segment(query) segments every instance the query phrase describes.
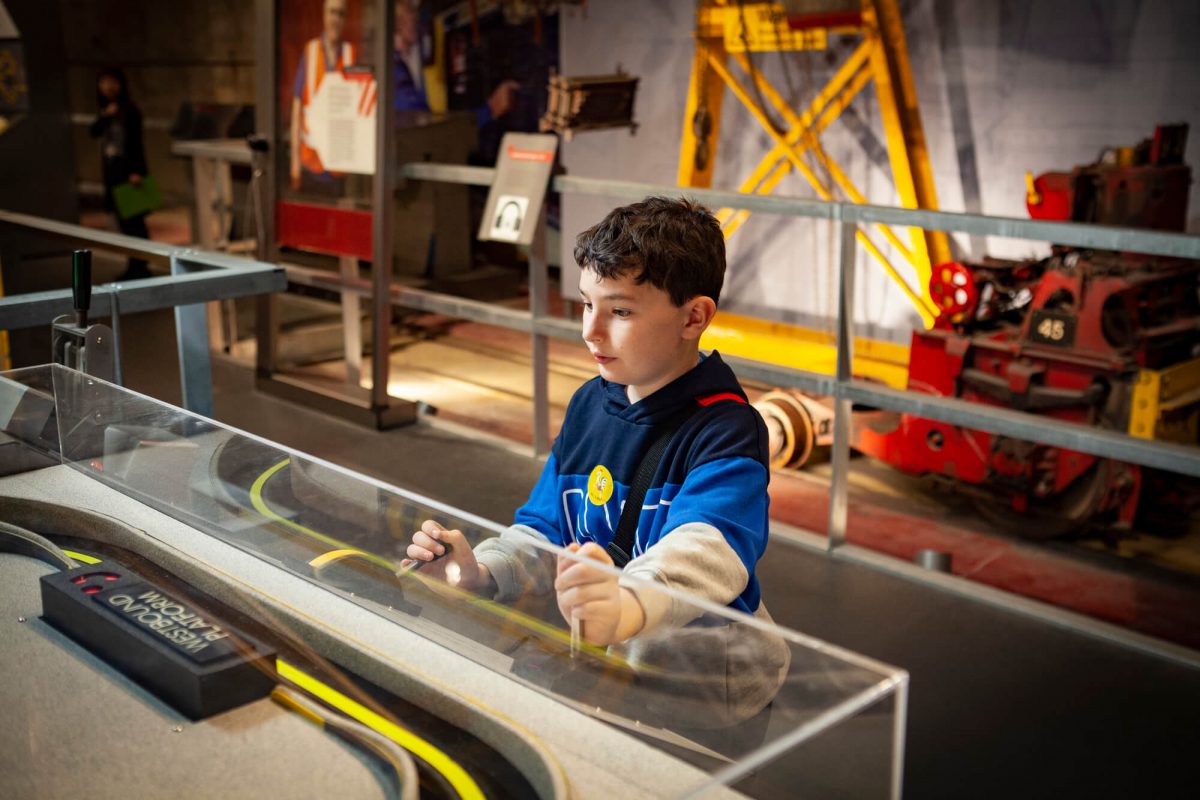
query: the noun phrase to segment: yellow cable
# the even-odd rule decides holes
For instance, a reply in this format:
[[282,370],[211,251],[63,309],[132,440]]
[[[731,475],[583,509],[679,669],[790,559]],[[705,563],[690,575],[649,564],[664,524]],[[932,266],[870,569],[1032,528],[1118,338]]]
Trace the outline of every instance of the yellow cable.
[[101,563],[101,559],[88,555],[69,550],[63,550],[64,554],[76,561],[78,561],[90,565]]
[[[283,517],[272,510],[262,498],[262,491],[267,481],[282,468],[290,464],[290,458],[281,461],[262,473],[255,481],[250,490],[250,496],[253,507],[262,515],[326,544],[341,549],[347,549],[347,543],[323,534]],[[351,548],[366,559],[393,572],[396,566],[392,561],[356,548]]]
[[484,800],[484,795],[473,779],[459,764],[433,745],[281,659],[277,659],[277,673],[283,678],[291,682],[340,711],[387,737],[421,759],[446,778],[463,800]]
[[363,551],[357,549],[350,548],[328,551],[318,556],[309,562],[310,567],[317,569],[329,563],[350,557],[363,555]]
[[[331,560],[350,554],[360,555],[372,562],[393,571],[397,568],[396,564],[377,555],[355,548],[345,548],[346,543],[285,518],[273,511],[261,496],[266,482],[279,471],[290,463],[290,459],[285,459],[263,472],[253,483],[249,493],[253,507],[258,513],[319,541],[340,548],[317,557],[309,565],[320,566],[316,562],[327,557]],[[433,581],[414,574],[422,580],[428,588],[459,595],[461,599],[484,610],[507,618],[529,629],[565,644],[569,643],[569,634],[551,624],[506,606],[438,581]],[[585,643],[584,649],[596,657],[618,664],[625,664],[626,660],[610,655],[605,648]]]
[[[261,586],[253,584],[210,561],[204,565],[204,569],[225,580],[227,584],[244,594],[242,610],[257,606],[261,617],[262,601],[270,602],[283,609],[315,630],[339,639],[393,669],[403,669],[410,678],[424,683],[466,705],[474,706],[479,712],[502,722],[512,730],[523,734],[530,745],[562,785],[566,787],[566,776],[561,765],[534,734],[520,722],[499,712],[477,699],[463,694],[455,687],[421,671],[412,664],[397,661],[394,655],[380,650],[371,642],[359,639],[347,631],[330,627],[327,620],[264,590]],[[155,540],[165,551],[173,553],[175,558],[193,560],[186,552],[164,541]],[[162,561],[151,559],[158,567],[167,568]],[[283,674],[277,661],[277,674]]]

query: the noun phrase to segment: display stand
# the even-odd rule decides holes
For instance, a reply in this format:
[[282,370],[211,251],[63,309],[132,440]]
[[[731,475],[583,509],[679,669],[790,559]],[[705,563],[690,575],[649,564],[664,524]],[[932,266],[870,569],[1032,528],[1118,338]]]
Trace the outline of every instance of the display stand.
[[[445,777],[460,768],[479,783],[504,774],[543,797],[668,797],[737,791],[752,796],[899,796],[908,674],[848,651],[650,583],[637,589],[669,600],[674,620],[608,649],[573,640],[538,570],[575,556],[468,514],[56,365],[5,373],[0,380],[0,397],[10,397],[14,413],[1,420],[0,475],[0,519],[11,525],[34,525],[80,564],[135,561],[140,571],[245,618],[283,654],[272,678],[307,691],[287,666],[298,659],[345,695],[379,704],[372,726],[387,733],[400,726],[436,746],[455,762],[426,765]],[[529,569],[530,580],[515,597],[497,599],[418,571],[395,573],[410,531],[431,517],[479,542],[502,534]],[[52,653],[36,647],[47,668],[21,672],[22,686],[5,685],[25,698],[61,696],[60,676],[98,674],[116,715],[148,703],[169,738],[172,723],[222,753],[263,732],[249,710],[198,722],[179,720],[155,699],[69,640]],[[72,782],[59,754],[30,748],[25,726],[9,726],[4,751],[20,750],[21,775],[0,777],[0,795],[9,787],[56,795]],[[25,702],[18,703],[23,720],[55,730],[79,723],[69,704]],[[78,757],[123,769],[118,744],[98,735],[78,742]],[[29,621],[38,613],[36,599],[12,597]],[[130,762],[127,786],[145,776]],[[34,640],[8,637],[6,641],[35,648]],[[22,556],[0,554],[5,569]],[[37,636],[58,636],[37,621]],[[454,745],[461,734],[480,746]]]

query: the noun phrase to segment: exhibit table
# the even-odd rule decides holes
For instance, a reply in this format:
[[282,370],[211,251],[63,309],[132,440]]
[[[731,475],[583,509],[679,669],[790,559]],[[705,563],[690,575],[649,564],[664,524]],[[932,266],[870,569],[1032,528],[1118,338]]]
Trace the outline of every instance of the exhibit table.
[[[195,796],[606,797],[854,795],[898,796],[907,674],[780,627],[650,584],[637,591],[662,594],[673,619],[623,645],[602,648],[574,637],[536,571],[571,555],[501,526],[56,365],[4,373],[0,381],[0,696],[8,721],[0,754],[0,796]],[[517,596],[493,599],[417,571],[398,571],[403,545],[425,517],[462,530],[473,543],[502,535],[529,567],[529,587]]]

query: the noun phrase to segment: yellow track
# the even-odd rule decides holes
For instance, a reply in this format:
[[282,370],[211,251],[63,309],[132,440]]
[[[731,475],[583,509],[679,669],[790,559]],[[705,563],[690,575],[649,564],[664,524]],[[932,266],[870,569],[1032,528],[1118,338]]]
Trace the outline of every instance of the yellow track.
[[463,800],[484,800],[484,795],[477,784],[465,770],[445,753],[428,742],[281,659],[277,659],[276,666],[279,676],[303,689],[332,707],[387,737],[423,761],[446,778]]
[[85,564],[92,565],[101,563],[101,559],[74,551],[66,550],[62,551],[70,558]]
[[[264,471],[254,482],[249,493],[253,507],[259,514],[336,549],[316,557],[310,564],[316,566],[351,555],[360,556],[371,562],[386,568],[394,572],[399,565],[392,561],[367,551],[351,547],[346,543],[283,517],[270,508],[262,497],[263,490],[268,480],[291,462],[290,458],[283,460]],[[473,593],[442,582],[426,578],[418,573],[410,573],[410,577],[418,579],[428,588],[438,593],[453,596],[456,600],[472,605],[488,614],[500,616],[530,631],[570,647],[569,633],[548,623],[499,603],[479,597]],[[605,648],[585,643],[581,647],[594,657],[601,658],[612,663],[624,665],[626,661],[609,654]]]

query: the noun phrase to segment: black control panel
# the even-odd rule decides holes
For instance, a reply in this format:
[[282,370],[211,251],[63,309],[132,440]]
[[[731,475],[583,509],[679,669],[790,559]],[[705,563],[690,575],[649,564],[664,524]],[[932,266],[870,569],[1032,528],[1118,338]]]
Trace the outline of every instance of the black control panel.
[[106,561],[97,564],[41,577],[43,619],[60,630],[190,718],[201,719],[267,695],[276,682],[273,650],[194,604],[114,562]]

